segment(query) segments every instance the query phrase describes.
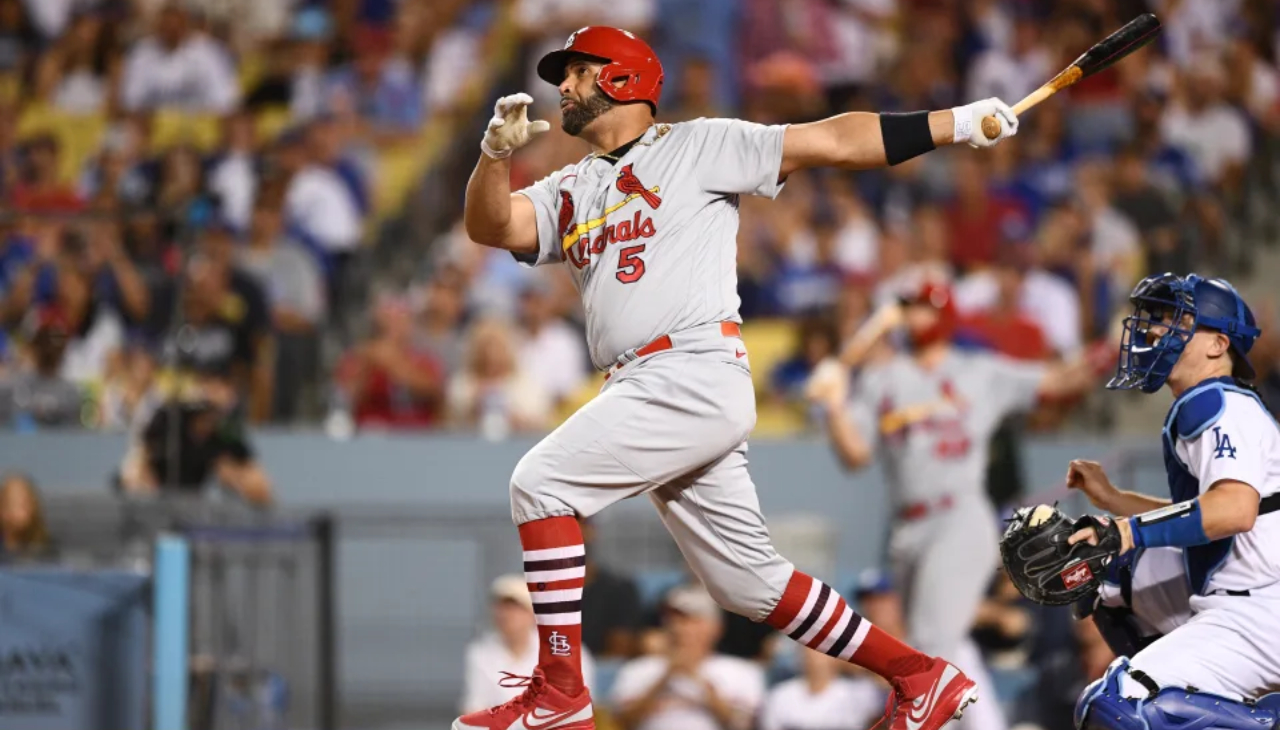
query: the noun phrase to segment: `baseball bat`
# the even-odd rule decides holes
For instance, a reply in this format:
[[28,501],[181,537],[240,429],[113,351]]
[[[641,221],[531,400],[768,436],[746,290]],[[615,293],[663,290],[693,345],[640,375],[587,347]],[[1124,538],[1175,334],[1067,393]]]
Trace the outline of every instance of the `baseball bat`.
[[[1161,30],[1160,20],[1153,14],[1147,13],[1137,17],[1089,49],[1055,77],[1012,106],[1016,115],[1020,115],[1050,97],[1055,93],[1107,68],[1151,42]],[[1001,122],[994,116],[986,116],[981,122],[982,133],[989,139],[997,139],[1001,130]]]

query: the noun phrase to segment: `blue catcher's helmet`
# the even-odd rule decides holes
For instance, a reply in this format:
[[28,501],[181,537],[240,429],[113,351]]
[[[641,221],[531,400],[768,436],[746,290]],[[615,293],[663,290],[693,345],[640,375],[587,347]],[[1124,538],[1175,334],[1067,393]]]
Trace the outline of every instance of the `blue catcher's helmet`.
[[[1191,336],[1201,327],[1221,332],[1227,336],[1236,355],[1236,377],[1248,380],[1256,375],[1246,357],[1260,333],[1252,312],[1234,287],[1224,279],[1206,279],[1194,274],[1183,277],[1170,273],[1148,276],[1136,285],[1129,297],[1135,312],[1124,320],[1117,375],[1105,386],[1110,389],[1138,389],[1151,394],[1163,386]],[[1165,326],[1168,330],[1154,342],[1147,341],[1150,327]],[[1184,320],[1188,314],[1192,318],[1189,325]]]

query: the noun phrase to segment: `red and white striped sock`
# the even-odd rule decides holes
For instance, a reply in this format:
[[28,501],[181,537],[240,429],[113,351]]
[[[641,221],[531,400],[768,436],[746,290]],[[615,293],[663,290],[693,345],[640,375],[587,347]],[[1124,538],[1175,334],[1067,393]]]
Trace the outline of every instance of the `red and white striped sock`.
[[925,670],[933,663],[931,658],[899,641],[852,610],[841,596],[828,585],[797,570],[793,574],[781,599],[765,622],[803,645],[826,654],[861,666],[887,679],[909,676]]
[[524,572],[534,607],[539,637],[539,666],[544,672],[550,684],[571,697],[583,690],[581,663],[581,611],[586,559],[581,528],[574,517],[555,517],[526,523],[518,527],[523,550]]

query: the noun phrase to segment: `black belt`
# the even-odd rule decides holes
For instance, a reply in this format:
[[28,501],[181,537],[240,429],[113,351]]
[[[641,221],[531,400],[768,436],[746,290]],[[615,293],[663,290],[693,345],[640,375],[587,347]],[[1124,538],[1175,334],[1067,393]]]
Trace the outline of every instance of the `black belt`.
[[1262,515],[1278,511],[1280,511],[1280,492],[1278,492],[1260,500],[1258,515]]

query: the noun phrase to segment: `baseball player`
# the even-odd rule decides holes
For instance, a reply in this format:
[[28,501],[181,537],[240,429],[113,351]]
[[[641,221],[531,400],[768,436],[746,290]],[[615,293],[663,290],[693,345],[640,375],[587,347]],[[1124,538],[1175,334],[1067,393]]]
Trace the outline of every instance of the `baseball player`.
[[1161,434],[1172,501],[1116,489],[1096,462],[1072,461],[1067,474],[1068,485],[1084,492],[1095,506],[1114,514],[1116,519],[1094,518],[1070,537],[1069,544],[1087,543],[1112,550],[1123,560],[1139,549],[1179,548],[1188,590],[1189,619],[1127,658],[1118,659],[1080,698],[1075,712],[1081,727],[1155,730],[1188,726],[1228,728],[1273,727],[1277,715],[1254,704],[1255,699],[1280,689],[1280,521],[1271,515],[1280,510],[1280,431],[1253,389],[1242,383],[1255,377],[1247,356],[1260,332],[1251,310],[1227,280],[1165,274],[1144,278],[1132,292],[1133,314],[1125,319],[1118,372],[1107,388],[1154,392],[1167,385],[1175,397]]
[[[986,352],[960,352],[950,344],[957,317],[949,288],[934,279],[913,284],[897,304],[881,310],[867,324],[885,334],[896,324],[904,327],[909,349],[862,371],[853,399],[848,398],[849,373],[838,368],[815,376],[809,396],[825,408],[827,430],[838,458],[849,469],[863,468],[878,455],[884,464],[894,518],[889,534],[888,559],[894,581],[902,593],[907,634],[912,643],[928,654],[969,657],[960,667],[973,677],[984,675],[979,654],[965,645],[998,558],[998,518],[986,495],[985,480],[991,436],[1007,414],[1031,409],[1039,400],[1065,398],[1083,392],[1098,378],[1100,364],[1085,358],[1056,365],[1022,362]],[[985,728],[1003,724],[997,712],[989,717],[972,719]],[[866,343],[865,328],[853,340]]]
[[[748,353],[741,337],[735,249],[740,195],[776,196],[789,175],[807,167],[873,168],[898,163],[952,142],[987,148],[1017,132],[1017,119],[1005,103],[993,98],[948,110],[902,114],[848,113],[809,124],[768,126],[728,119],[701,119],[675,125],[654,123],[664,75],[652,48],[628,31],[587,26],[539,62],[538,76],[559,87],[562,129],[590,144],[590,155],[521,191],[510,190],[510,155],[550,125],[527,120],[528,95],[502,97],[481,143],[482,153],[466,191],[465,225],[473,241],[510,251],[527,265],[564,265],[582,295],[590,356],[608,376],[600,394],[524,456],[510,479],[512,505],[541,636],[539,667],[531,677],[507,679],[528,689],[519,699],[457,720],[453,730],[582,730],[593,727],[591,699],[581,682],[581,594],[585,553],[576,516],[590,517],[616,501],[647,494],[696,574],[723,608],[770,625],[811,648],[866,667],[892,683],[888,725],[896,730],[937,730],[977,697],[974,684],[951,664],[906,646],[857,615],[831,587],[795,569],[772,546],[747,467],[747,439],[756,419]],[[975,131],[986,116],[998,118],[1002,130],[994,141]]]

